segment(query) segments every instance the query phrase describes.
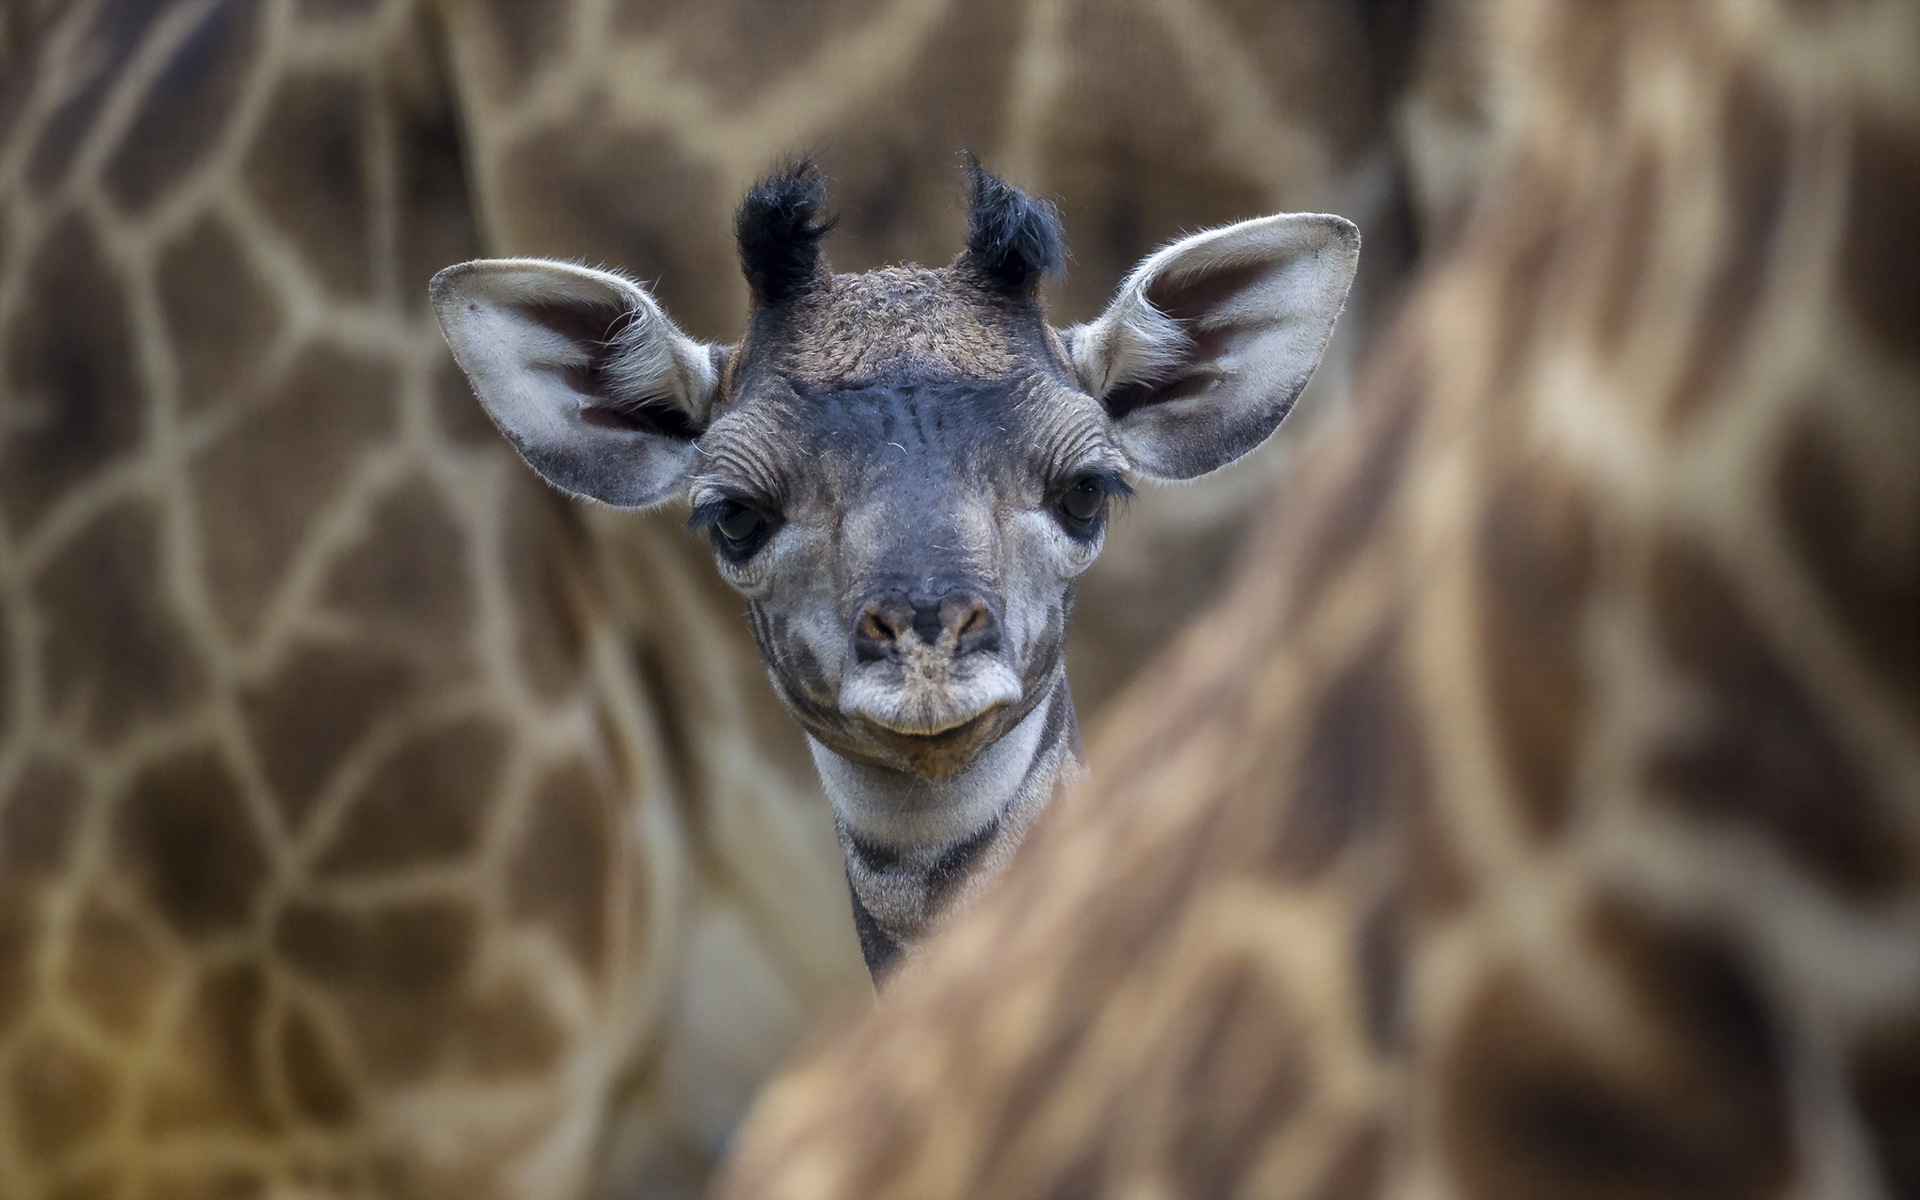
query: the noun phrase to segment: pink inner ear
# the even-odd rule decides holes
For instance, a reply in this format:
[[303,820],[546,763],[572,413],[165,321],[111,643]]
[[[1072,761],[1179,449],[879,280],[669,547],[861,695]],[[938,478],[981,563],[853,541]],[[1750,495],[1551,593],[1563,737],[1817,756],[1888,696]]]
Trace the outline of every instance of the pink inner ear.
[[1250,262],[1206,267],[1183,273],[1168,270],[1150,281],[1145,291],[1146,297],[1160,313],[1179,321],[1196,321],[1205,318],[1225,301],[1257,283],[1274,265],[1267,262]]

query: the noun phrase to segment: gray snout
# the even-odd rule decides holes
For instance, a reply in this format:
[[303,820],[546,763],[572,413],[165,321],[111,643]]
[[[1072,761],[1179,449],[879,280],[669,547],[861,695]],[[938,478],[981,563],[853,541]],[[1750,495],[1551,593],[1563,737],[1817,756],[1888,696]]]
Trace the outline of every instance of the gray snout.
[[934,593],[895,588],[876,594],[859,607],[854,618],[852,637],[856,662],[901,661],[904,655],[920,652],[920,647],[958,657],[973,653],[995,653],[1001,648],[1001,623],[991,603],[971,590],[955,589]]

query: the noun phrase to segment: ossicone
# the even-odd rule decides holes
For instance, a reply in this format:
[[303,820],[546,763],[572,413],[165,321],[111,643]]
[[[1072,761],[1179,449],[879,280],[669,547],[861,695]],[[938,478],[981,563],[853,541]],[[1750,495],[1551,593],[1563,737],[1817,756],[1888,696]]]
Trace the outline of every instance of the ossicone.
[[968,244],[960,260],[997,287],[1014,292],[1031,292],[1043,278],[1058,273],[1064,264],[1065,247],[1059,219],[1051,203],[1034,199],[984,169],[970,154],[967,165],[970,199]]
[[735,229],[742,268],[757,304],[778,305],[823,280],[828,274],[820,243],[837,221],[824,213],[827,186],[813,160],[801,159],[759,181],[748,192],[736,212]]

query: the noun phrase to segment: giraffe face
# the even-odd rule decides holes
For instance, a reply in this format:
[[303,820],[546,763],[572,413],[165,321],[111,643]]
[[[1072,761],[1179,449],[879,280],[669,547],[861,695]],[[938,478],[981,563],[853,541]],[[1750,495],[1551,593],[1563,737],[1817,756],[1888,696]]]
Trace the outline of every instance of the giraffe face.
[[[841,279],[755,328],[723,409],[704,434],[689,490],[693,526],[707,532],[722,575],[747,598],[759,647],[784,702],[814,738],[845,756],[935,777],[958,771],[1028,712],[1061,664],[1074,582],[1100,552],[1113,497],[1127,494],[1129,463],[1110,417],[1081,387],[1034,306],[983,301],[964,272],[891,270]],[[909,324],[914,352],[896,352]]]
[[969,248],[949,266],[831,275],[819,255],[821,183],[802,169],[758,186],[739,212],[740,251],[755,301],[746,336],[733,348],[702,346],[678,331],[644,290],[622,276],[533,259],[464,264],[436,277],[433,296],[450,343],[488,412],[533,467],[566,492],[636,508],[683,498],[693,506],[690,526],[710,538],[719,572],[747,599],[757,641],[778,694],[814,739],[842,756],[935,779],[956,775],[1043,699],[1062,662],[1075,580],[1098,556],[1114,500],[1131,492],[1130,479],[1190,479],[1241,457],[1272,434],[1315,368],[1357,264],[1357,238],[1347,221],[1313,214],[1263,218],[1185,239],[1142,262],[1100,320],[1060,332],[1047,325],[1037,283],[1062,255],[1052,212],[976,170]]

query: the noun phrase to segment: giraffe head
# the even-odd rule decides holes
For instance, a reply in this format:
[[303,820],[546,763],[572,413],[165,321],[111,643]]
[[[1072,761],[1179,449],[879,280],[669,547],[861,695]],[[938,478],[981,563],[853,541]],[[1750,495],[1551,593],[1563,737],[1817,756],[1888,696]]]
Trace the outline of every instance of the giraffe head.
[[1031,710],[1062,661],[1075,580],[1098,556],[1113,501],[1130,493],[1129,479],[1190,480],[1244,456],[1273,433],[1314,371],[1357,266],[1357,232],[1341,217],[1301,214],[1267,217],[1187,237],[1141,262],[1099,320],[1059,332],[1048,325],[1037,287],[1065,254],[1054,212],[974,166],[968,245],[949,266],[831,274],[823,257],[825,185],[805,162],[752,188],[737,213],[738,249],[753,297],[746,335],[734,347],[700,344],[679,330],[642,286],[621,274],[544,260],[493,260],[450,267],[432,281],[433,299],[449,343],[490,416],[537,472],[566,493],[634,509],[687,499],[726,579],[747,598],[760,649],[782,700],[817,742],[851,759],[940,779],[959,772]]

